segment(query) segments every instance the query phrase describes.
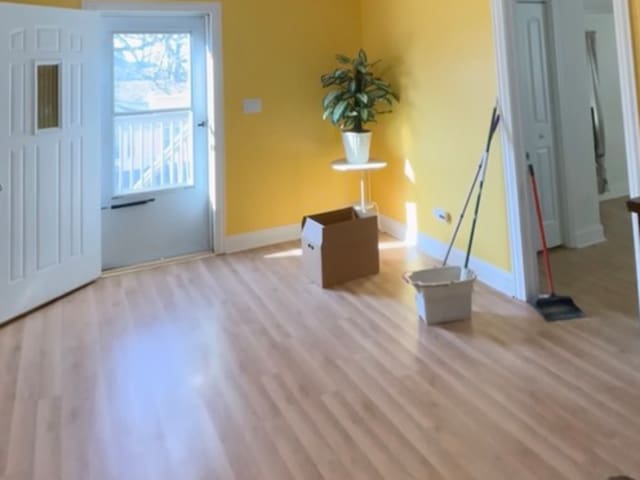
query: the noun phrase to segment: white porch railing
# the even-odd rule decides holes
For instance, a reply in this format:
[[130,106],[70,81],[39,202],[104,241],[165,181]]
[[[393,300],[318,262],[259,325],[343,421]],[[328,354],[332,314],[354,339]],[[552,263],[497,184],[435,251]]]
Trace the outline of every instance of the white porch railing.
[[191,111],[177,111],[130,115],[116,116],[114,120],[114,194],[117,196],[179,187],[192,186],[194,182],[193,139],[193,119]]

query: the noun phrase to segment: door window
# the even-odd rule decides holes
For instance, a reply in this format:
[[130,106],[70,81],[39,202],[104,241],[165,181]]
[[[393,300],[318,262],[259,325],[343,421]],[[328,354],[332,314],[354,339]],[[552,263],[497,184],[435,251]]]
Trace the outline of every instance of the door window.
[[113,196],[117,197],[146,192],[194,186],[194,174],[192,89],[191,66],[192,48],[191,33],[114,33],[112,37],[114,82],[113,101],[114,126],[113,131]]
[[60,116],[61,111],[59,107],[60,103],[60,83],[61,62],[45,62],[37,61],[35,78],[36,92],[35,104],[36,108],[36,132],[52,129],[58,129],[61,127]]

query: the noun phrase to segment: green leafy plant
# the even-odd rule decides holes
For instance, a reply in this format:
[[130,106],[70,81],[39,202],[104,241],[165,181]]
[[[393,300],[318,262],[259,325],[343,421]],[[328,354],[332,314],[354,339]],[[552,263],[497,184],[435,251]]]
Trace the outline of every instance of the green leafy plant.
[[[364,132],[364,126],[368,123],[374,123],[379,114],[390,113],[394,101],[398,102],[399,98],[388,82],[375,75],[373,69],[380,61],[369,63],[367,55],[362,48],[354,59],[340,54],[336,56],[339,66],[336,70],[321,77],[322,87],[331,89],[323,99],[324,120],[328,120],[345,131]],[[382,104],[387,108],[382,110],[378,108]]]

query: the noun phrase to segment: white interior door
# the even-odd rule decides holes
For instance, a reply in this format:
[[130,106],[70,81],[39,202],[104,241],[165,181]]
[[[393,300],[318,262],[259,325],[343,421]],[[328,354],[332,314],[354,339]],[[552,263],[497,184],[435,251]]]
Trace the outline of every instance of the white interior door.
[[526,152],[528,159],[533,166],[536,174],[542,207],[545,230],[549,247],[562,245],[562,240],[557,175],[557,164],[554,135],[554,122],[548,57],[547,6],[544,1],[537,2],[517,2],[516,7],[516,28],[518,40],[519,75],[522,95],[521,103],[524,123]]
[[0,3],[0,224],[0,323],[19,315],[94,280],[100,275],[100,160],[96,153],[99,142],[100,120],[98,87],[100,64],[95,54],[99,19],[95,13]]
[[165,16],[136,14],[105,16],[103,43],[105,47],[105,63],[112,66],[104,91],[106,117],[104,134],[103,201],[103,268],[115,268],[212,249],[211,243],[206,104],[205,21],[203,16]]

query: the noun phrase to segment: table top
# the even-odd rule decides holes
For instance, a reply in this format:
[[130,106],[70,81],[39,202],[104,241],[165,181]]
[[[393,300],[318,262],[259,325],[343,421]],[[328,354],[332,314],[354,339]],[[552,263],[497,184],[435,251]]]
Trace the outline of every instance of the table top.
[[354,171],[358,171],[377,170],[385,168],[387,166],[387,162],[375,159],[370,159],[367,163],[359,164],[348,163],[345,158],[332,162],[332,169],[343,172]]
[[635,213],[639,213],[640,215],[640,198],[632,198],[634,199],[630,199],[627,203],[627,207],[629,211]]

